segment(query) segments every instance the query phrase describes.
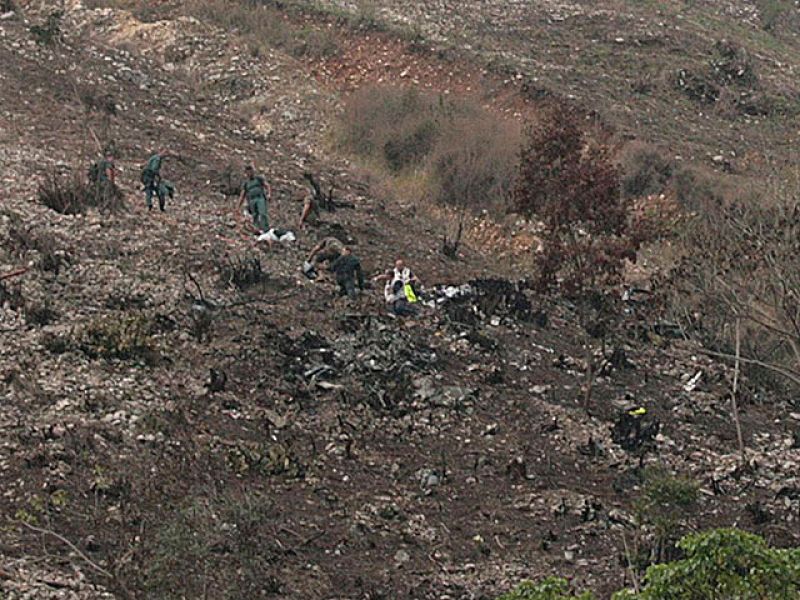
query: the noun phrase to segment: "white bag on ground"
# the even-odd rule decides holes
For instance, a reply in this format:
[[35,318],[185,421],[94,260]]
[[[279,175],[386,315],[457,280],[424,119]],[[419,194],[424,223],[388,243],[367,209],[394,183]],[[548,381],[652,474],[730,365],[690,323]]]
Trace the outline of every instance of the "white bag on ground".
[[267,241],[285,243],[296,241],[295,235],[290,231],[273,228],[257,237],[257,241]]

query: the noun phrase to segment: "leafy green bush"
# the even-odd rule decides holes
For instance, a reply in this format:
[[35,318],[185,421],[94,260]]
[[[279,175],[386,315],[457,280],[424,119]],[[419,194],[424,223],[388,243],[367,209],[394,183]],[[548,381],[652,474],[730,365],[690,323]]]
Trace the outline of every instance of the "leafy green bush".
[[522,583],[512,591],[497,598],[497,600],[591,600],[595,597],[590,593],[586,592],[576,595],[571,592],[569,583],[564,579],[556,577],[549,577],[536,583],[527,581]]
[[696,483],[686,478],[673,476],[667,471],[660,469],[647,469],[644,474],[645,480],[641,495],[634,504],[638,523],[651,529],[655,538],[655,544],[651,560],[657,562],[671,557],[670,551],[674,548],[673,544],[680,536],[687,512],[695,506],[698,496],[698,487]]
[[[678,545],[685,557],[676,561],[649,567],[639,591],[621,590],[612,595],[612,600],[800,600],[800,548],[786,549],[770,548],[762,537],[735,529],[716,529],[682,538]],[[557,577],[549,577],[537,583],[524,582],[512,591],[500,596],[495,600],[593,600],[590,592],[577,593],[572,591],[567,581]]]
[[797,600],[800,596],[800,549],[783,550],[771,548],[761,537],[734,529],[720,529],[684,537],[679,543],[679,548],[687,555],[684,559],[648,568],[642,589],[638,594],[628,590],[619,592],[612,596],[614,600],[711,600],[731,599],[742,600]]

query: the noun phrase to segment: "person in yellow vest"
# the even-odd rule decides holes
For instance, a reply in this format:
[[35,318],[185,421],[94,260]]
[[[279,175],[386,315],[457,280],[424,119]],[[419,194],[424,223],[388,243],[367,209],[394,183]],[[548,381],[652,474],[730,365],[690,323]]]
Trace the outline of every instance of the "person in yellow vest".
[[387,304],[394,314],[401,316],[411,316],[417,314],[418,291],[421,284],[416,275],[407,267],[402,259],[397,259],[393,268],[373,278],[374,281],[385,281],[384,296]]

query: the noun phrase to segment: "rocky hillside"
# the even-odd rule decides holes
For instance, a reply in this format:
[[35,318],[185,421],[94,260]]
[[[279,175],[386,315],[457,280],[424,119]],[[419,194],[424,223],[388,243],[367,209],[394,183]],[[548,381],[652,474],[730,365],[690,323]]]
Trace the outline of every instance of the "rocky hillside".
[[718,0],[703,2],[600,1],[596,2],[511,2],[507,0],[412,2],[393,0],[353,2],[296,0],[292,4],[337,15],[346,14],[358,24],[368,23],[399,32],[407,39],[444,55],[470,57],[521,89],[524,96],[535,100],[550,97],[566,97],[596,112],[598,118],[615,129],[621,140],[643,139],[677,161],[735,175],[734,186],[762,175],[766,167],[780,170],[795,163],[800,121],[800,61],[800,8],[795,1],[769,0]]
[[[653,466],[695,481],[701,492],[681,528],[739,524],[781,544],[800,544],[800,415],[782,399],[750,386],[741,413],[748,459],[741,464],[729,411],[730,369],[707,358],[698,346],[654,325],[658,315],[646,303],[627,306],[626,333],[609,349],[588,407],[583,404],[586,375],[585,334],[572,304],[541,297],[509,278],[512,267],[476,244],[455,262],[440,254],[442,220],[422,206],[396,206],[385,199],[351,163],[332,154],[324,141],[342,89],[322,62],[268,46],[255,53],[238,34],[165,3],[154,3],[146,20],[127,10],[71,0],[56,18],[49,2],[20,2],[0,18],[0,278],[0,322],[0,595],[4,598],[491,598],[520,579],[559,571],[601,594],[618,588],[627,576],[623,558],[638,533],[635,502]],[[403,255],[431,291],[422,318],[404,321],[385,315],[380,289],[369,290],[355,302],[338,299],[331,279],[309,281],[298,271],[306,252],[326,234],[348,239],[371,275]],[[313,171],[346,207],[323,215],[322,225],[297,231],[297,242],[270,250],[253,242],[229,189],[246,161],[254,161],[274,184],[273,222],[294,229],[301,207],[303,171]],[[40,185],[71,172],[82,177],[89,162],[110,142],[116,148],[124,208],[62,215],[41,203]],[[164,213],[147,211],[137,185],[140,165],[159,146],[175,152],[163,169],[179,191]],[[458,81],[486,81],[479,69]],[[532,99],[507,98],[509,105],[527,107]],[[646,407],[646,416],[627,415],[633,406]]]

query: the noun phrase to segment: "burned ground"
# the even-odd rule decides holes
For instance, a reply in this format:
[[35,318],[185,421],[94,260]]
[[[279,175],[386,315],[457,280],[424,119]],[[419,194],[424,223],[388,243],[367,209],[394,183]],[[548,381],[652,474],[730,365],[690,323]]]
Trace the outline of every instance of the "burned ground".
[[[0,515],[0,587],[8,598],[181,598],[487,598],[521,579],[559,571],[604,594],[625,579],[623,535],[634,537],[635,506],[645,467],[660,465],[694,479],[701,487],[700,501],[686,524],[694,527],[739,524],[784,544],[798,544],[798,456],[791,408],[774,397],[753,395],[741,409],[751,466],[740,466],[728,408],[731,369],[704,357],[694,343],[657,332],[648,311],[631,311],[614,342],[619,351],[598,376],[591,404],[583,407],[585,338],[574,305],[537,294],[506,264],[474,247],[456,262],[440,255],[439,223],[424,211],[387,205],[349,162],[327,154],[323,140],[328,113],[336,108],[336,92],[309,77],[308,63],[277,51],[256,57],[212,24],[177,18],[166,6],[163,19],[144,23],[125,11],[72,6],[63,17],[63,41],[53,47],[37,43],[29,26],[47,22],[48,7],[19,2],[26,10],[0,22],[1,275],[20,268],[28,271],[1,282],[0,345]],[[312,167],[353,208],[323,214],[324,227],[300,232],[297,245],[268,251],[253,247],[219,181],[228,165],[253,160],[270,176],[279,199],[272,218],[293,225],[301,207],[295,199],[305,170]],[[385,316],[378,288],[352,304],[336,299],[332,281],[308,282],[297,269],[317,238],[330,233],[348,236],[369,273],[377,273],[402,253],[433,290],[420,320],[404,321]],[[38,202],[38,177],[52,169],[78,171],[98,151],[94,137],[116,145],[127,210],[115,213],[59,214]],[[180,155],[164,166],[180,192],[165,215],[146,213],[136,185],[139,166],[156,145],[166,145]],[[115,100],[114,112],[84,101],[73,86]],[[645,405],[647,416],[631,425],[624,416],[631,405]],[[52,312],[46,320],[27,307],[46,307]]]

